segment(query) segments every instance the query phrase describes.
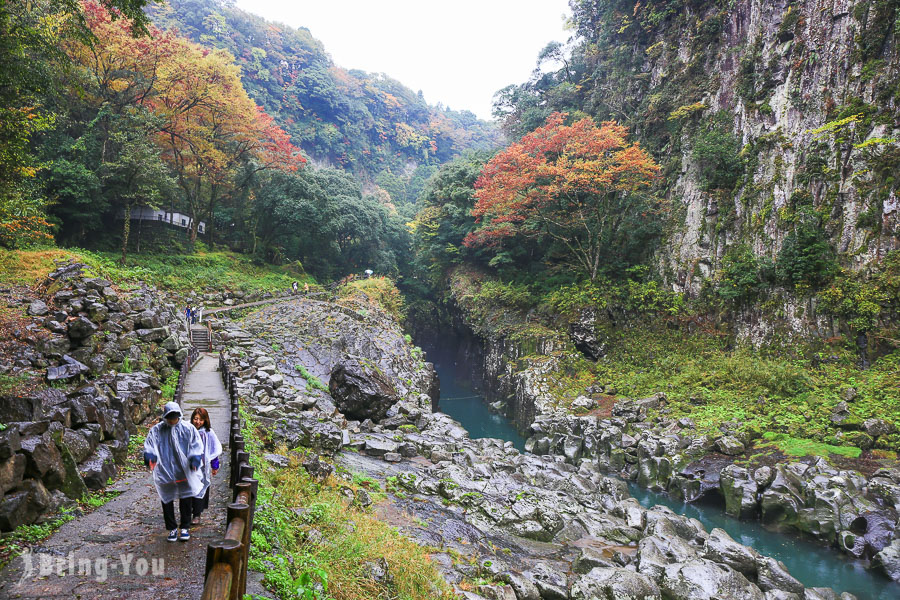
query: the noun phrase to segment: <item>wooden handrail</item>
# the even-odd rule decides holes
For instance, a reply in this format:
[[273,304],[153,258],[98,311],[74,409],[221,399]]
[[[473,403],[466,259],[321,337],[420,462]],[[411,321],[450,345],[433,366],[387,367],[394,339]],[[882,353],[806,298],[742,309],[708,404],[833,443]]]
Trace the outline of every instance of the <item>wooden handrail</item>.
[[220,352],[219,364],[231,407],[231,422],[229,438],[230,464],[230,487],[233,491],[233,502],[227,506],[226,528],[222,539],[208,545],[203,600],[242,600],[246,589],[249,550],[259,482],[253,478],[254,468],[249,461],[249,455],[244,449],[239,409],[239,399],[234,383],[234,376]]

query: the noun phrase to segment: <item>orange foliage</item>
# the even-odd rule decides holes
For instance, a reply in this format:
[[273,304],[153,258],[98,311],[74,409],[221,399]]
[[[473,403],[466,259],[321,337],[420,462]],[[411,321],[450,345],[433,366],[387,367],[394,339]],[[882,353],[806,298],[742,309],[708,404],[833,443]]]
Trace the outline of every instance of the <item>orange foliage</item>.
[[128,19],[112,20],[108,12],[96,2],[88,1],[84,4],[86,20],[97,41],[91,46],[77,45],[69,49],[73,58],[85,66],[96,79],[103,100],[114,99],[123,105],[142,105],[163,119],[156,137],[163,150],[163,157],[173,168],[186,195],[194,217],[206,201],[198,196],[228,187],[237,166],[250,159],[258,169],[275,168],[292,172],[306,162],[284,132],[265,111],[251,100],[241,84],[239,69],[230,53],[204,48],[172,33],[150,27],[150,37],[132,38]]
[[476,184],[476,204],[472,213],[483,226],[466,237],[464,244],[469,247],[499,245],[503,239],[519,234],[546,236],[564,244],[573,254],[576,260],[593,278],[596,274],[604,232],[616,222],[613,199],[635,193],[650,186],[660,168],[639,144],[627,142],[627,128],[612,121],[603,122],[599,128],[590,117],[565,125],[566,113],[552,113],[542,126],[498,154],[486,164]]

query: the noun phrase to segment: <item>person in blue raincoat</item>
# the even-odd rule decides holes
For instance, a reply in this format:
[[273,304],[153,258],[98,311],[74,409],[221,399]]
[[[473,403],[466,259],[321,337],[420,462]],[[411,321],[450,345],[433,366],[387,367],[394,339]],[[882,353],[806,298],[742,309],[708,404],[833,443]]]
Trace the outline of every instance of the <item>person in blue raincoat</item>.
[[[153,480],[162,503],[163,513],[169,541],[186,541],[190,539],[190,528],[192,517],[192,499],[203,490],[203,478],[199,469],[203,453],[203,445],[199,434],[194,426],[181,420],[182,413],[178,403],[168,401],[163,410],[163,420],[152,427],[146,436],[144,458],[153,474]],[[179,500],[180,523],[175,520],[174,501]]]

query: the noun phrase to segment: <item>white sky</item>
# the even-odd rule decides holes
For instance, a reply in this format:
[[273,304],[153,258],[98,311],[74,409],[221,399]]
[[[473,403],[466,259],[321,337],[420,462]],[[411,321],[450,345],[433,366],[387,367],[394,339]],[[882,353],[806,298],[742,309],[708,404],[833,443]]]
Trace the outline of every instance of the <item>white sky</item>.
[[538,52],[554,39],[565,43],[569,35],[564,29],[564,20],[570,13],[566,0],[238,0],[237,7],[273,21],[296,27],[305,27],[320,41],[338,66],[385,74],[415,91],[422,90],[428,104],[442,103],[453,110],[470,110],[482,119],[489,119],[493,94],[507,85],[526,82],[535,66]]

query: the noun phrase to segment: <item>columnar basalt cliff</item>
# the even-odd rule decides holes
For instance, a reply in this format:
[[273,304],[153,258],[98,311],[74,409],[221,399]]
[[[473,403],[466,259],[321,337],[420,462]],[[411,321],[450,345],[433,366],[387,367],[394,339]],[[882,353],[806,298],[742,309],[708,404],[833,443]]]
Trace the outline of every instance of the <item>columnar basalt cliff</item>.
[[[776,1],[744,0],[731,3],[699,3],[646,36],[639,48],[646,55],[638,68],[642,76],[643,99],[652,105],[654,93],[664,92],[672,79],[696,78],[695,96],[666,116],[673,122],[684,123],[672,137],[672,158],[681,162],[681,169],[670,172],[671,194],[683,215],[683,228],[672,235],[660,260],[676,285],[697,290],[703,275],[719,264],[728,246],[739,240],[749,242],[757,254],[775,257],[805,206],[823,213],[827,233],[849,265],[861,269],[899,246],[896,235],[900,208],[889,165],[896,161],[896,144],[882,142],[898,138],[898,107],[894,96],[898,71],[894,3],[845,0]],[[737,136],[744,159],[743,171],[731,190],[724,185],[714,190],[697,151],[698,120],[710,120],[724,110],[723,130]],[[844,125],[816,133],[817,128],[849,118]]]

